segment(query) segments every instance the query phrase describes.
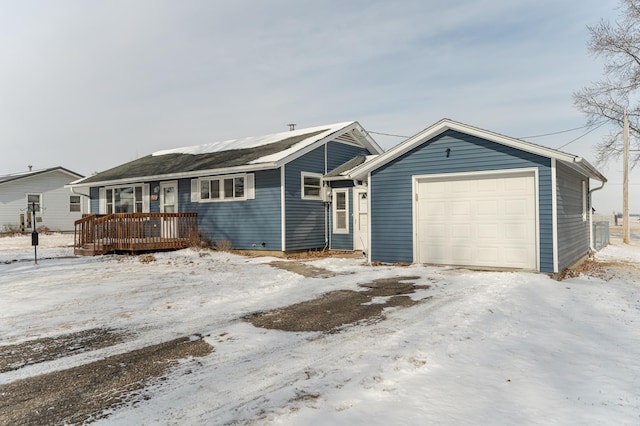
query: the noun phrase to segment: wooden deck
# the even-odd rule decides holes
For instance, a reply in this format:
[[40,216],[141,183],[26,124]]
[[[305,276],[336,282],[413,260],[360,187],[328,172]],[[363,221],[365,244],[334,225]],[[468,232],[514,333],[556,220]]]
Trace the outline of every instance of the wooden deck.
[[89,214],[75,222],[74,253],[78,255],[99,255],[111,252],[144,252],[185,248],[196,242],[198,233],[196,213],[119,213],[107,215]]

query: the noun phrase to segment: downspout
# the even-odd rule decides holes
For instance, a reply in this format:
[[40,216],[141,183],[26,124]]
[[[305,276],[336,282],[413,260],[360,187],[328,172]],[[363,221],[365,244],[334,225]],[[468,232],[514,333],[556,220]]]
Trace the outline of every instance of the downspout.
[[592,210],[593,212],[592,205],[592,193],[596,191],[600,190],[604,187],[606,182],[602,180],[602,185],[589,191],[588,195],[589,207],[589,223],[590,245],[590,250],[593,252],[597,251],[596,250],[594,246],[593,225]]

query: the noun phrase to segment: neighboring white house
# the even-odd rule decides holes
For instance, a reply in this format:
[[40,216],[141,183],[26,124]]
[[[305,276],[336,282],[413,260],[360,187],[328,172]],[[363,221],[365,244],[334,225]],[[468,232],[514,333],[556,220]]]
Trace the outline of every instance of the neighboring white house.
[[29,222],[31,215],[30,209],[35,208],[36,228],[43,225],[53,231],[74,231],[74,221],[81,218],[86,204],[80,195],[72,193],[65,185],[84,176],[61,167],[57,167],[32,171],[30,166],[28,171],[0,176],[0,232],[14,231],[19,229],[21,224],[21,217],[26,230],[32,229]]

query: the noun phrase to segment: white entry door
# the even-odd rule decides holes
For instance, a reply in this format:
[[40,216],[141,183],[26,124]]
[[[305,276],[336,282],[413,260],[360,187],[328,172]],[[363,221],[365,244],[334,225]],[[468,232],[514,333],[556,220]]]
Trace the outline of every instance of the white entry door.
[[[178,189],[176,180],[170,182],[162,182],[160,185],[160,213],[178,213]],[[177,218],[173,217],[161,219],[161,236],[164,238],[176,238],[177,228],[176,224],[177,222]]]
[[171,182],[162,182],[160,185],[160,213],[174,213],[178,212],[177,181],[173,181]]
[[496,172],[488,174],[465,174],[457,176],[417,177],[415,181],[415,202],[416,260],[420,263],[513,268],[532,270],[537,270],[537,240],[536,236],[537,210],[535,176],[533,172]]
[[359,250],[366,253],[368,252],[368,194],[366,188],[358,187],[353,188],[353,226],[354,250]]

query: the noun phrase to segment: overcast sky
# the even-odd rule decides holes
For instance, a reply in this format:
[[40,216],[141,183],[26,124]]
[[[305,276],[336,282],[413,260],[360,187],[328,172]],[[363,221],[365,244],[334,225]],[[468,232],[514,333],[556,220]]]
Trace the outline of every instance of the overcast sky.
[[[602,76],[602,64],[587,52],[588,25],[596,25],[601,18],[614,19],[618,14],[618,0],[482,0],[472,1],[338,0],[133,1],[26,1],[0,0],[0,128],[1,134],[0,175],[21,171],[31,164],[37,169],[62,165],[85,176],[160,150],[221,140],[286,131],[290,122],[301,128],[357,119],[368,131],[411,136],[444,117],[515,137],[526,137],[583,126],[586,118],[573,107],[572,93]],[[611,180],[603,190],[595,194],[594,208],[603,213],[622,209],[621,165],[613,163],[599,169]],[[562,149],[593,161],[593,147],[609,129],[603,127]],[[555,149],[583,134],[582,130],[529,140]],[[403,139],[372,135],[386,150]],[[632,195],[640,190],[640,171],[632,175]],[[631,196],[632,211],[640,212],[640,197]]]

